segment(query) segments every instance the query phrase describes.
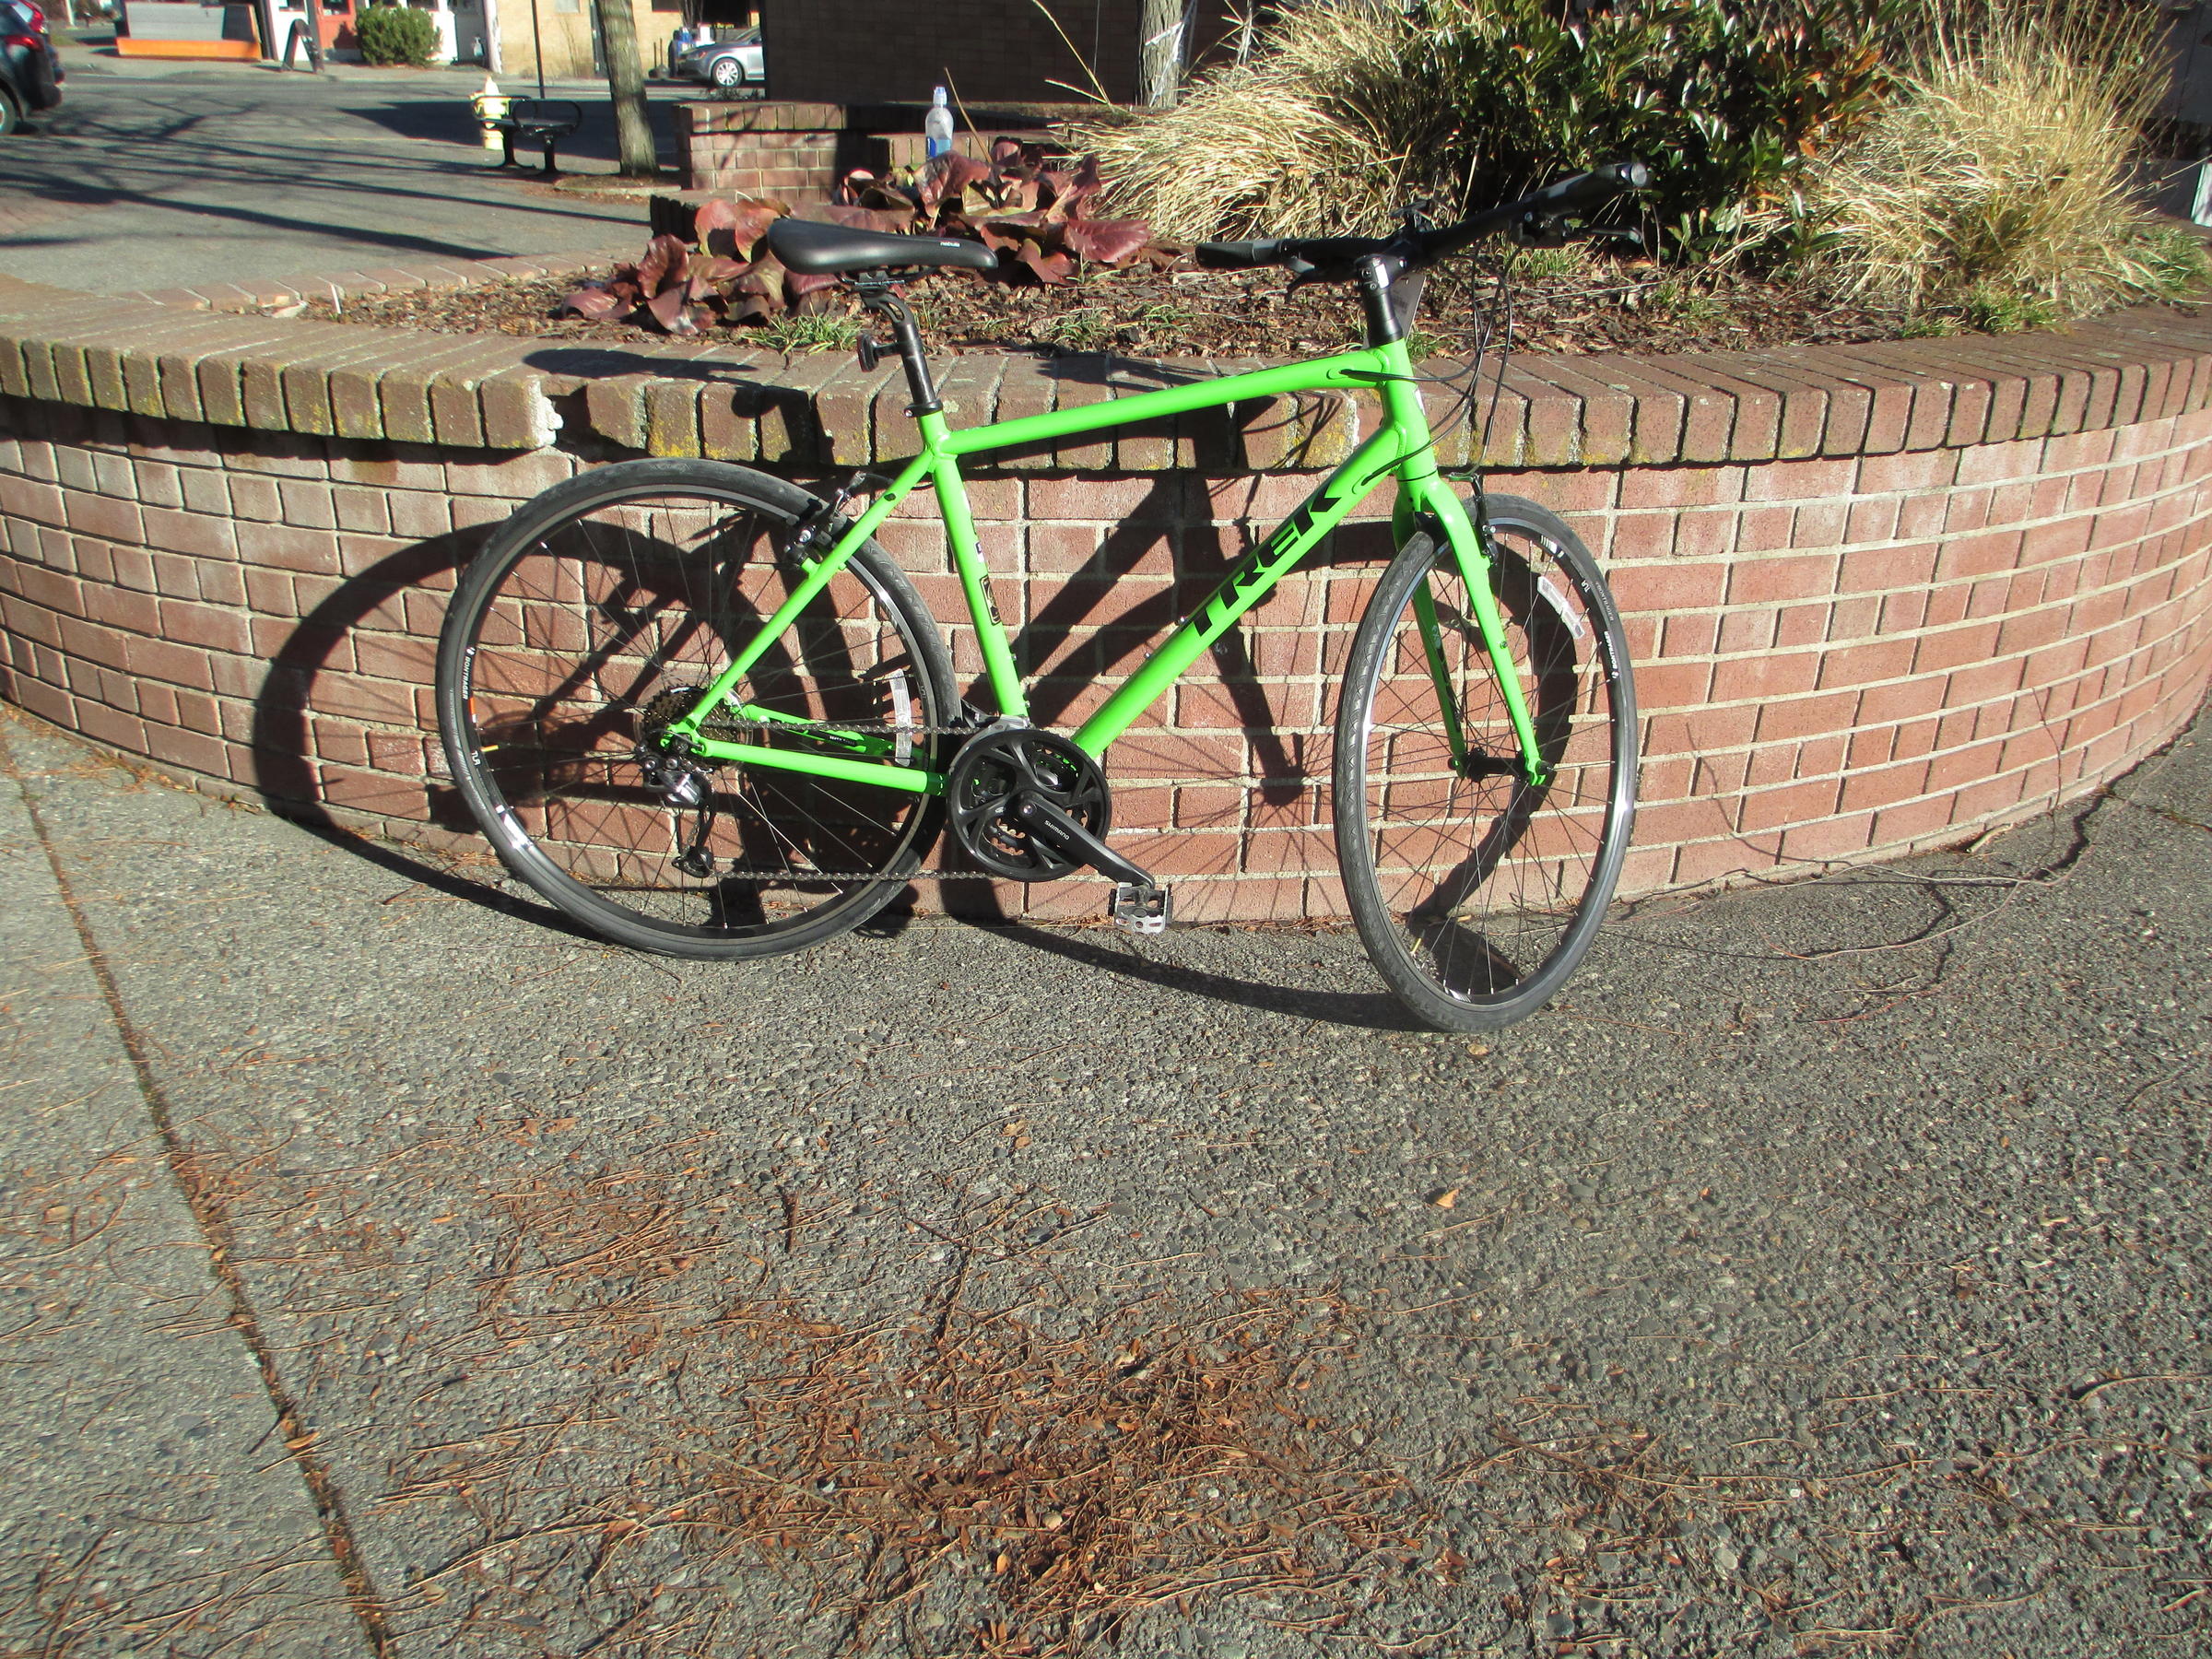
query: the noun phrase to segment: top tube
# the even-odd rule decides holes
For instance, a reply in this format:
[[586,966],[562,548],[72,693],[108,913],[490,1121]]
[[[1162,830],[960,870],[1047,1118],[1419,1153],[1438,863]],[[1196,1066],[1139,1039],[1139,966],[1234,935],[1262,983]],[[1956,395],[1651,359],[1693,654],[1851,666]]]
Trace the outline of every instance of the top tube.
[[1213,377],[1042,414],[952,430],[932,447],[935,453],[958,456],[1040,441],[1243,401],[1315,390],[1372,388],[1395,376],[1383,347],[1367,347],[1322,359],[1233,375]]

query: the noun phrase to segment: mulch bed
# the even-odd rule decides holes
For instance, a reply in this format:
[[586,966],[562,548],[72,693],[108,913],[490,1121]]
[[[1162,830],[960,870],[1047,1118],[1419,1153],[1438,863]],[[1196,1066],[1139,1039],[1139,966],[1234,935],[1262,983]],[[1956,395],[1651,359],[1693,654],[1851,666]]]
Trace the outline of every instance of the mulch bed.
[[[913,285],[909,293],[932,349],[968,352],[1008,349],[1235,358],[1312,355],[1358,344],[1361,332],[1358,301],[1346,285],[1293,286],[1283,271],[1225,272],[1141,267],[1096,271],[1063,288],[1020,287],[959,273],[935,276]],[[1728,274],[1688,280],[1645,262],[1598,262],[1565,272],[1523,269],[1512,277],[1513,343],[1518,349],[1575,354],[1622,349],[1654,353],[1895,339],[1901,331],[1897,314],[1829,301],[1802,288]],[[308,312],[318,318],[448,332],[496,332],[523,336],[633,342],[651,334],[637,324],[551,316],[577,278],[498,282],[453,291],[417,291],[347,299],[341,312],[318,301]],[[1495,273],[1463,268],[1433,274],[1417,324],[1418,345],[1439,355],[1463,355],[1476,343],[1478,315],[1494,310]],[[731,328],[734,344],[756,337],[754,329]]]

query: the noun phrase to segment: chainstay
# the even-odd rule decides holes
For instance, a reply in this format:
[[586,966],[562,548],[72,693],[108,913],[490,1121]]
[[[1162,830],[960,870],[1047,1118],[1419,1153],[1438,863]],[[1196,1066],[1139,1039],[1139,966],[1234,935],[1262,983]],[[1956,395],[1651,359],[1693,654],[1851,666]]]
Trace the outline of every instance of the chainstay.
[[768,721],[720,715],[700,722],[700,733],[743,733],[760,732],[784,735],[823,735],[832,736],[854,735],[893,737],[953,736],[973,735],[980,728],[974,724],[935,725],[825,722]]
[[[972,736],[979,728],[972,723],[956,725],[873,724],[852,723],[811,723],[804,724],[720,716],[700,723],[700,732],[762,732],[783,735],[803,735],[810,732],[835,735],[881,735],[890,737]],[[987,881],[1000,879],[983,871],[950,869],[927,869],[898,874],[877,871],[787,870],[738,867],[717,872],[717,879],[800,882],[818,881],[864,883],[930,880]]]
[[898,874],[879,872],[793,871],[735,868],[717,873],[717,878],[733,878],[749,880],[780,880],[797,883],[815,881],[845,882],[866,882],[935,880],[1000,880],[985,872],[967,870],[931,869]]

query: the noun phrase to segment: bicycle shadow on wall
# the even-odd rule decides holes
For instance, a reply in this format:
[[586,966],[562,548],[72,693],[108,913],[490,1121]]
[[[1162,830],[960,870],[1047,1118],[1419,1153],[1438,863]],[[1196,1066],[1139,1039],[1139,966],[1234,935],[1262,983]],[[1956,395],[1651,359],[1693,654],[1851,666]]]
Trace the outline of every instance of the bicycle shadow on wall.
[[[465,863],[375,837],[339,819],[332,806],[424,823],[426,828],[473,838],[477,830],[456,792],[421,765],[437,748],[436,732],[423,729],[412,702],[403,711],[383,679],[371,682],[353,671],[365,643],[404,690],[431,685],[438,618],[457,571],[476,554],[492,525],[447,533],[401,547],[346,579],[302,614],[270,661],[253,706],[252,737],[259,792],[275,811],[335,846],[411,883],[501,913],[525,917],[580,942],[599,943],[533,897],[500,890],[465,873]],[[396,750],[410,747],[418,757],[419,779],[383,769]],[[358,752],[339,755],[358,741]]]
[[[1038,724],[1057,728],[1074,724],[1098,679],[1126,675],[1217,587],[1258,535],[1260,477],[1243,465],[1242,433],[1277,433],[1311,417],[1293,398],[1195,413],[1196,430],[1171,419],[1112,429],[1104,441],[1185,444],[1193,466],[1161,469],[1079,566],[1033,583],[1031,613],[1010,641]],[[1242,831],[1265,817],[1320,834],[1319,790],[1329,771],[1328,709],[1301,678],[1337,665],[1324,661],[1324,590],[1305,581],[1338,565],[1380,566],[1394,551],[1385,524],[1360,524],[1340,529],[1263,608],[1224,634],[1208,653],[1218,677],[1194,673],[1184,685],[1218,690],[1239,736],[1250,748],[1253,786],[1216,817],[1178,816],[1163,841],[1179,831]],[[1302,991],[1171,962],[1026,923],[1007,913],[990,887],[964,894],[944,888],[947,911],[1047,954],[1210,1000],[1363,1028],[1421,1030],[1389,995]],[[1221,782],[1212,761],[1179,753],[1176,735],[1138,725],[1115,747],[1107,768],[1117,787]],[[1129,394],[1211,377],[1181,367],[1088,354],[1054,359],[1043,366],[1050,378]],[[1252,625],[1273,625],[1292,648],[1271,647],[1269,674],[1255,658]],[[1158,571],[1163,540],[1173,584],[1132,596],[1129,580]],[[991,462],[1037,451],[990,451],[966,469],[974,481],[1007,476]],[[1240,853],[1213,871],[1182,867],[1179,876],[1233,875]],[[1303,594],[1305,609],[1286,606],[1286,595]],[[1092,469],[1068,464],[1070,477]]]
[[[759,378],[763,366],[744,357],[726,358],[657,356],[608,345],[547,347],[527,353],[524,364],[547,373],[589,382],[643,375],[658,380],[703,382],[730,395],[732,418],[737,424],[756,424],[766,434],[780,427],[784,453],[799,457],[811,456],[818,449],[813,394],[806,388],[783,385]],[[709,342],[721,349],[753,353],[760,349],[747,341]],[[590,430],[593,424],[587,416],[577,415],[571,419],[571,429]],[[584,394],[578,392],[562,400],[582,408]]]
[[[441,627],[459,574],[499,530],[501,520],[398,546],[335,584],[297,618],[274,653],[254,706],[253,736],[262,793],[278,811],[329,842],[436,892],[542,924],[571,939],[602,949],[616,947],[518,887],[503,889],[484,880],[500,867],[458,789],[444,778],[441,740],[428,705]],[[669,615],[700,616],[696,593],[672,614],[665,602],[679,591],[669,578],[690,568],[682,547],[651,535],[641,540],[592,541],[592,553],[618,579],[588,597],[593,653],[578,674],[495,689],[494,703],[525,703],[498,712],[510,727],[487,747],[512,751],[496,784],[521,813],[566,812],[575,823],[657,805],[630,766],[638,698],[595,693],[634,675],[639,641],[669,637]],[[766,610],[733,608],[715,626],[709,649],[725,654],[768,618]],[[420,826],[425,844],[394,843],[349,822],[352,814]],[[594,689],[587,707],[575,700],[579,689]]]
[[[1256,499],[1263,475],[1246,468],[1242,437],[1298,425],[1298,399],[1283,398],[1273,407],[1241,404],[1112,429],[1103,441],[1188,444],[1192,464],[1154,473],[1146,496],[1106,534],[1081,570],[1070,571],[1011,640],[1017,664],[1040,678],[1030,693],[1033,715],[1041,725],[1062,724],[1080,694],[1093,679],[1135,668],[1182,618],[1213,591],[1258,535]],[[1308,754],[1294,712],[1273,702],[1253,650],[1249,625],[1241,620],[1222,635],[1209,653],[1224,693],[1255,754],[1258,798],[1270,806],[1285,806],[1327,770],[1326,753]],[[1214,379],[1207,371],[1100,354],[1074,354],[1043,364],[1047,378],[1132,394]],[[1306,560],[1301,574],[1309,578],[1336,565],[1382,563],[1394,552],[1382,525],[1343,526]],[[1122,582],[1138,575],[1165,536],[1175,585],[1135,600],[1110,617],[1100,615]],[[1295,580],[1270,593],[1253,618],[1265,624],[1266,607],[1307,588]],[[974,479],[1004,476],[988,460],[1029,451],[994,451],[968,469]],[[1196,496],[1197,479],[1225,479],[1230,488]],[[1224,523],[1214,516],[1226,503],[1234,514]],[[1069,465],[1071,477],[1093,469]],[[1243,500],[1235,501],[1241,474]]]

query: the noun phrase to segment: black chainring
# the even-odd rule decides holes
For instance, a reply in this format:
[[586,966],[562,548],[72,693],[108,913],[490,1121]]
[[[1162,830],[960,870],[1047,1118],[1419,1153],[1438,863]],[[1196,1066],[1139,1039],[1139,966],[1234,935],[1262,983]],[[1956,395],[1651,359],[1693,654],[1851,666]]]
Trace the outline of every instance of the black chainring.
[[979,866],[994,876],[1026,882],[1057,879],[1082,866],[1036,839],[1018,815],[1023,799],[1049,802],[1102,840],[1110,828],[1110,792],[1097,760],[1063,736],[1036,729],[1006,728],[980,734],[962,744],[950,767],[946,794],[953,837]]

